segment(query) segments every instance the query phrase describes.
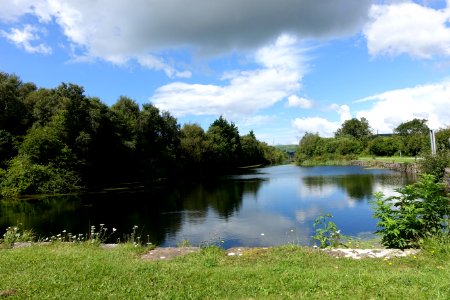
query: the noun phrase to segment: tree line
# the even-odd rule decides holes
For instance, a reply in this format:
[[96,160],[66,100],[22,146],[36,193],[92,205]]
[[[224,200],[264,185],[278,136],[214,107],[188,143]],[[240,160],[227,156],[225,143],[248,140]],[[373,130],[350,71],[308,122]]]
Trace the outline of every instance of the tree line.
[[[394,129],[392,134],[384,134],[382,135],[374,134],[367,119],[363,118],[360,119],[354,118],[344,122],[332,138],[325,138],[316,133],[311,133],[307,132],[300,140],[295,159],[298,164],[319,163],[329,161],[356,159],[360,155],[379,156],[427,156],[430,152],[430,128],[428,127],[426,119],[414,119],[400,124]],[[449,149],[450,127],[448,128],[440,129],[435,132],[436,144],[439,153],[448,153]]]
[[86,97],[82,86],[70,83],[63,83],[54,89],[38,88],[34,83],[21,81],[18,76],[0,72],[0,195],[7,196],[41,193],[63,193],[85,187],[111,184],[128,181],[138,181],[151,183],[166,178],[172,179],[187,175],[196,176],[226,172],[237,167],[281,163],[285,158],[285,153],[278,149],[256,139],[252,130],[246,135],[241,136],[236,125],[221,116],[211,124],[206,132],[199,124],[185,124],[181,127],[168,111],[161,111],[151,104],[138,105],[135,101],[122,95],[110,108],[97,97]]

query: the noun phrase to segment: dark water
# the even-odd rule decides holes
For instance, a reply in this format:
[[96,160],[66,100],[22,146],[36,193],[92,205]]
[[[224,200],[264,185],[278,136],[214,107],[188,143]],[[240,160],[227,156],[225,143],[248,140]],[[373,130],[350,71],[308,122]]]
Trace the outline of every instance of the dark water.
[[256,169],[247,174],[235,175],[203,182],[145,190],[140,188],[107,190],[101,192],[74,196],[65,196],[15,201],[0,201],[0,235],[7,226],[23,223],[26,228],[32,228],[40,237],[46,237],[60,233],[65,230],[74,234],[87,233],[92,225],[104,224],[110,232],[113,227],[117,229],[111,239],[123,238],[125,234],[130,234],[134,225],[138,226],[137,232],[145,242],[148,238],[154,244],[166,246],[176,245],[185,239],[193,245],[212,243],[221,245],[226,248],[234,246],[266,246],[290,243],[309,244],[313,231],[312,223],[317,216],[328,212],[334,216],[333,220],[344,234],[354,236],[370,234],[375,231],[376,220],[372,218],[372,213],[368,201],[376,191],[381,191],[390,196],[396,188],[412,181],[406,175],[387,170],[370,170],[355,166],[337,167],[314,167],[306,168],[289,165],[271,167]]

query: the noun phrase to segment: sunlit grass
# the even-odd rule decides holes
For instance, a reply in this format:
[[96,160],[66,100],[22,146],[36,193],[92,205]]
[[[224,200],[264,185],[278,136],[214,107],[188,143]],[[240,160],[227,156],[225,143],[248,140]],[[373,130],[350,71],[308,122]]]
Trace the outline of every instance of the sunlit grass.
[[297,299],[301,298],[316,299],[448,299],[450,295],[450,254],[447,247],[437,240],[427,244],[423,252],[414,257],[384,260],[380,259],[353,260],[344,258],[335,258],[312,248],[289,245],[271,248],[265,250],[253,249],[240,256],[226,256],[224,251],[215,247],[205,247],[202,251],[168,261],[146,261],[139,258],[147,248],[125,243],[111,249],[106,249],[87,243],[56,243],[49,245],[37,245],[26,248],[0,250],[0,291],[14,290],[16,294],[10,299],[218,299]]
[[385,162],[404,163],[414,163],[421,159],[420,158],[399,156],[383,157],[376,157],[368,156],[366,157],[358,157],[358,160],[363,161],[376,161]]

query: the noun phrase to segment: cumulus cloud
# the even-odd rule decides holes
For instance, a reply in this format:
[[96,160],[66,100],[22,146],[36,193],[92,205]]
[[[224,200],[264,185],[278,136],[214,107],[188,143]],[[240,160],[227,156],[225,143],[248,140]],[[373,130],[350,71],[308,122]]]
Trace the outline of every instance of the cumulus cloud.
[[217,115],[221,114],[231,117],[237,117],[250,114],[273,105],[299,90],[301,80],[306,70],[306,64],[307,56],[305,52],[298,44],[295,38],[289,35],[283,35],[277,39],[275,43],[259,49],[255,54],[255,61],[260,67],[256,69],[226,73],[223,77],[224,85],[216,85],[191,84],[180,82],[176,82],[160,87],[150,99],[153,104],[163,110],[168,110],[176,116],[193,115]]
[[352,118],[349,106],[344,105],[333,104],[329,106],[329,109],[336,112],[340,116],[340,121],[330,121],[324,118],[320,117],[313,117],[297,118],[292,121],[292,126],[300,135],[304,135],[306,132],[313,133],[317,133],[323,137],[332,137],[336,131],[340,128],[343,122]]
[[30,53],[52,54],[52,50],[49,46],[43,43],[36,43],[36,41],[40,40],[39,31],[37,28],[31,25],[27,24],[28,25],[24,25],[22,29],[16,28],[12,28],[10,32],[5,32],[7,31],[0,30],[0,36],[4,37],[8,40],[16,45],[17,47],[22,48],[26,51]]
[[10,22],[16,21],[25,14],[36,16],[41,23],[55,22],[61,29],[69,41],[80,48],[84,55],[105,59],[112,62],[123,61],[143,54],[154,53],[161,50],[187,47],[203,53],[220,53],[234,49],[255,49],[284,33],[288,33],[307,38],[323,38],[350,35],[356,33],[367,20],[371,0],[324,0],[319,2],[306,0],[228,0],[194,1],[176,0],[161,1],[157,0],[135,0],[131,1],[109,0],[86,1],[82,0],[45,0],[41,1],[19,0],[0,0],[1,7],[0,20]]
[[448,26],[450,18],[449,0],[447,6],[441,9],[436,9],[417,4],[411,1],[396,1],[393,3],[377,5],[373,5],[370,10],[370,20],[365,27],[363,32],[367,40],[368,50],[371,55],[390,55],[392,56],[404,54],[410,55],[411,57],[429,59],[436,55],[446,56],[450,56],[450,27]]
[[312,107],[313,105],[313,101],[310,100],[302,97],[298,97],[297,95],[292,95],[288,97],[288,100],[287,107],[299,107],[304,109],[308,109]]
[[381,133],[389,133],[401,123],[417,118],[428,120],[428,126],[434,129],[450,127],[450,112],[449,108],[450,100],[450,80],[438,83],[418,86],[410,88],[400,89],[389,91],[362,99],[358,102],[366,102],[373,103],[371,108],[357,112],[357,118],[365,117],[373,129],[377,130]]
[[191,73],[190,71],[179,71],[169,64],[163,61],[162,59],[152,55],[142,55],[137,58],[139,64],[150,69],[157,70],[162,70],[168,77],[172,78],[176,77],[183,78],[190,78],[192,74]]
[[302,136],[307,132],[313,133],[317,133],[323,137],[332,137],[337,130],[340,126],[340,122],[333,122],[321,117],[308,117],[304,118],[297,118],[292,121],[292,125]]

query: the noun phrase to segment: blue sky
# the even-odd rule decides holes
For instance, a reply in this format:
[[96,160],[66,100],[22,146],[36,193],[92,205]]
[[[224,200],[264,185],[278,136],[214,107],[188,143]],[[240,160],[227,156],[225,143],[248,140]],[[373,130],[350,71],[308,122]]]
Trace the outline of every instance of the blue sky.
[[54,88],[62,82],[76,83],[84,87],[86,95],[98,97],[110,106],[123,94],[142,104],[150,103],[173,114],[180,123],[198,123],[206,129],[220,114],[235,123],[243,135],[252,129],[258,138],[272,144],[297,143],[305,132],[317,132],[322,136],[331,136],[346,119],[366,117],[375,132],[387,133],[403,122],[416,118],[426,118],[430,127],[436,129],[450,127],[450,1],[438,0],[409,1],[405,0],[324,0],[320,1],[298,0],[165,0],[96,0],[0,0],[0,71],[19,75],[23,81],[32,81],[41,87]]

